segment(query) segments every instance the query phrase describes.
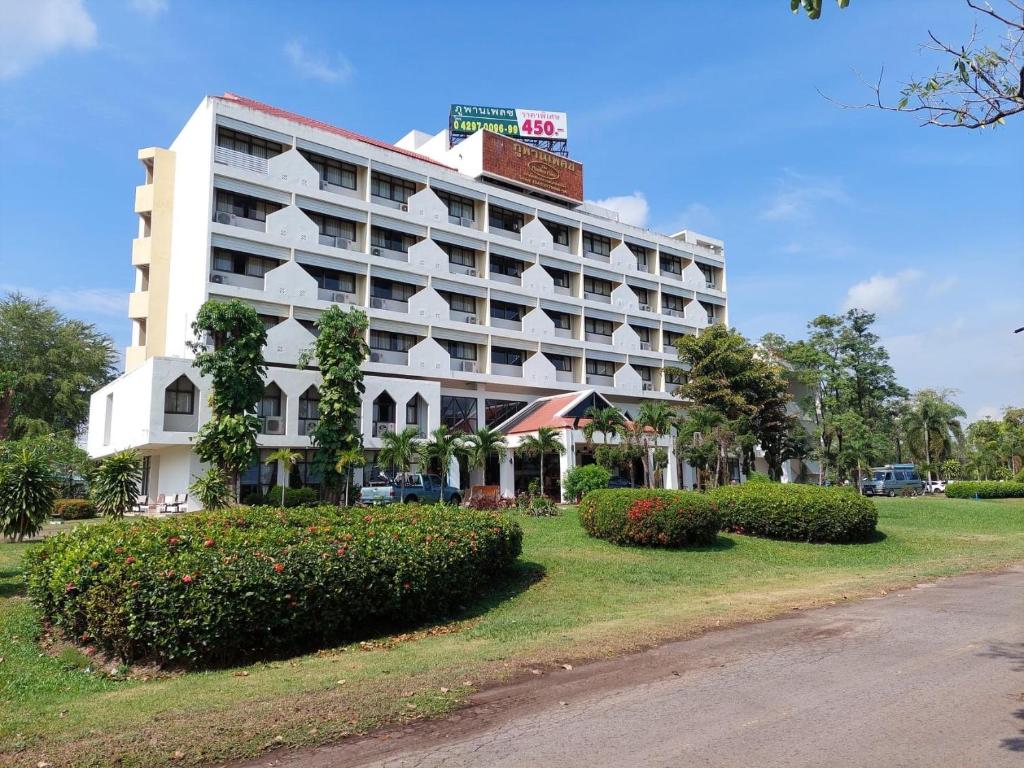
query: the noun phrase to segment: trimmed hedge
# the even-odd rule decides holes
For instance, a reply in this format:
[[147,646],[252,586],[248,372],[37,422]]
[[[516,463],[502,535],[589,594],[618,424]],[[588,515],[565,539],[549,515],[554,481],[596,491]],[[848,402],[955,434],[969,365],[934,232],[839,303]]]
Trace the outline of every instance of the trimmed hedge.
[[732,532],[785,540],[822,543],[843,543],[869,540],[875,532],[877,521],[877,511],[873,502],[851,489],[796,484],[757,483],[718,487],[710,495],[718,502],[724,529]]
[[123,659],[208,664],[324,647],[372,630],[375,625],[401,624],[444,615],[465,603],[510,565],[520,553],[522,534],[518,524],[499,514],[447,507],[398,505],[368,513],[331,507],[291,510],[259,508],[214,511],[163,519],[143,519],[82,527],[48,539],[26,555],[29,596],[48,619],[70,637],[94,644]]
[[590,491],[579,504],[579,519],[589,535],[621,545],[634,545],[676,547],[709,545],[714,542],[720,526],[720,520],[715,502],[705,494],[695,492],[648,489],[604,489]]
[[958,481],[947,484],[945,494],[948,498],[961,498],[961,499],[978,497],[984,499],[1013,498],[1024,498],[1024,482],[998,481]]
[[265,495],[258,493],[248,494],[242,501],[246,504],[254,506],[264,505],[277,508],[283,506],[289,508],[308,506],[315,506],[319,504],[319,497],[317,489],[306,487],[284,487],[284,502],[282,506],[282,487],[274,485]]
[[99,513],[95,503],[88,499],[59,499],[54,502],[53,510],[50,515],[65,520],[70,520],[85,519],[97,517]]
[[592,490],[605,489],[610,479],[610,472],[605,467],[595,464],[577,466],[565,474],[563,481],[563,489],[567,498],[575,502]]

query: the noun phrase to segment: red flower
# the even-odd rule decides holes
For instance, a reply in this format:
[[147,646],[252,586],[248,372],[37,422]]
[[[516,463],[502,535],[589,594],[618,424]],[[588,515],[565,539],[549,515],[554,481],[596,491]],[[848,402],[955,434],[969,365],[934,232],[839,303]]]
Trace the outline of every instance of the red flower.
[[411,583],[407,581],[403,583],[403,587],[406,591],[407,590],[411,589]]
[[136,558],[132,557],[134,556],[130,556],[125,559],[125,564],[129,565],[134,563],[136,562]]
[[215,541],[212,539],[206,539],[204,542],[204,547],[209,548],[215,546]]
[[273,568],[276,573],[282,573],[285,567],[282,563],[275,563],[273,567]]
[[180,538],[176,536],[171,536],[168,540],[168,546],[175,546],[181,542]]
[[90,566],[94,569],[98,569],[100,565],[101,564],[97,561],[92,561]]
[[340,547],[337,551],[338,556],[344,556],[346,552],[346,547],[342,546],[344,547]]
[[73,582],[69,582],[66,586],[66,592],[70,592],[75,590],[76,586]]
[[367,523],[368,523],[372,522],[373,518],[371,515],[367,515],[363,517],[363,521]]
[[182,582],[186,584],[190,584],[193,580],[191,576],[187,574],[182,577]]

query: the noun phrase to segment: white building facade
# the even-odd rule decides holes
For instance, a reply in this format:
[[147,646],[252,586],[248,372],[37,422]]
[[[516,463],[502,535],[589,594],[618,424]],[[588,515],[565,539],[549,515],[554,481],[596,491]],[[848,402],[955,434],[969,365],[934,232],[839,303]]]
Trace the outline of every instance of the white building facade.
[[[415,425],[425,435],[442,424],[463,431],[500,424],[537,399],[588,391],[632,414],[646,398],[676,402],[665,366],[675,364],[675,339],[728,320],[723,243],[688,231],[666,236],[619,222],[613,213],[487,172],[480,160],[482,132],[450,148],[446,132],[431,136],[414,131],[393,146],[231,94],[204,99],[169,148],[139,151],[146,177],[135,193],[140,229],[131,249],[136,283],[128,304],[133,333],[123,375],[92,396],[87,449],[97,458],[132,446],[145,456],[144,492],[148,495],[182,493],[203,470],[190,442],[208,414],[208,384],[191,365],[191,324],[204,301],[239,299],[254,307],[268,327],[266,392],[259,406],[261,459],[274,448],[291,447],[304,456],[289,478],[261,462],[243,476],[243,493],[265,491],[272,483],[317,485],[310,467],[320,379],[315,367],[298,368],[299,355],[313,345],[316,318],[332,304],[361,307],[370,319],[361,430],[371,460],[384,432]],[[530,468],[511,454],[482,469],[453,468],[453,485],[494,482],[507,494],[523,488]],[[672,488],[692,483],[688,468],[673,461],[662,482]],[[559,469],[576,463],[576,450]]]

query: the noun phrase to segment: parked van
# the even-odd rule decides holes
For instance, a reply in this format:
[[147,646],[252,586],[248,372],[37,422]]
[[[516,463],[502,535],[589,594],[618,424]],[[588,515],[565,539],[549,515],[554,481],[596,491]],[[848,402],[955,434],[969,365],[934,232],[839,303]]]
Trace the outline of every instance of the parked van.
[[915,465],[911,464],[894,464],[872,469],[871,475],[863,480],[861,484],[861,492],[866,496],[881,495],[895,497],[905,488],[910,488],[918,493],[922,492],[924,484]]

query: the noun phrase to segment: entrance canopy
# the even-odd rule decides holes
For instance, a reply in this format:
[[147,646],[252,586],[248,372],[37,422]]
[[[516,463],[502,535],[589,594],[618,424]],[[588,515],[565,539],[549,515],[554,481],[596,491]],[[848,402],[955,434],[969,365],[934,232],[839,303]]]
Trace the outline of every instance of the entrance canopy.
[[612,407],[610,402],[602,395],[593,390],[551,396],[537,399],[497,426],[497,430],[506,435],[519,435],[537,432],[542,426],[557,429],[580,429],[592,420],[584,415],[592,406],[598,409]]

